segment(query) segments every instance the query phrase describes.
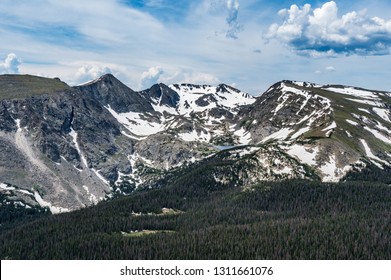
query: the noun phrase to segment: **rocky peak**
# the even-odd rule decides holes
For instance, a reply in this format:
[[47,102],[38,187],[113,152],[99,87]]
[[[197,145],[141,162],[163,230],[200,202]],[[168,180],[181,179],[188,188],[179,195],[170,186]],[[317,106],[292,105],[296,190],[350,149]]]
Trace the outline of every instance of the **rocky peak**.
[[145,96],[149,101],[155,105],[161,106],[165,106],[169,107],[176,108],[180,100],[180,97],[177,92],[172,89],[166,85],[162,83],[158,84],[156,84],[147,90],[141,91],[141,95]]
[[108,106],[118,113],[129,112],[129,111],[138,112],[152,112],[153,108],[150,103],[137,92],[134,91],[121,82],[111,74],[106,74],[100,78],[84,85],[75,88],[79,90],[84,94],[91,95],[94,99],[98,100],[103,106]]

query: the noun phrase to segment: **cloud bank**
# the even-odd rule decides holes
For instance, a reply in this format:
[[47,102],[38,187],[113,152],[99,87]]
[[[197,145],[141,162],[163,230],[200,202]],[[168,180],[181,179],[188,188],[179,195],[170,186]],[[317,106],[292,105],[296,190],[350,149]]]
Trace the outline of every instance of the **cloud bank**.
[[102,75],[112,73],[111,69],[107,67],[98,65],[82,65],[78,70],[76,74],[76,83],[79,84],[94,80],[102,76]]
[[148,71],[143,72],[141,76],[141,87],[143,88],[147,88],[153,85],[154,84],[158,83],[159,79],[164,72],[163,68],[159,66],[155,66],[148,69]]
[[159,66],[155,66],[150,68],[146,71],[142,73],[139,84],[140,84],[139,90],[148,88],[157,83],[174,84],[188,83],[199,84],[217,85],[221,81],[216,77],[208,73],[198,72],[188,68],[167,69]]
[[19,65],[22,63],[14,53],[10,53],[5,59],[3,62],[0,62],[0,74],[18,74],[19,72]]
[[352,55],[354,54],[363,56],[386,55],[390,53],[391,43],[391,20],[387,20],[377,17],[369,17],[365,11],[358,12],[354,11],[345,14],[340,17],[338,14],[338,6],[333,0],[324,4],[319,8],[313,9],[309,3],[300,8],[296,5],[292,5],[289,9],[284,9],[279,11],[279,16],[284,18],[283,24],[274,24],[270,26],[268,31],[264,38],[268,40],[272,39],[276,39],[286,44],[292,48],[294,52],[300,55],[316,57],[323,56]]

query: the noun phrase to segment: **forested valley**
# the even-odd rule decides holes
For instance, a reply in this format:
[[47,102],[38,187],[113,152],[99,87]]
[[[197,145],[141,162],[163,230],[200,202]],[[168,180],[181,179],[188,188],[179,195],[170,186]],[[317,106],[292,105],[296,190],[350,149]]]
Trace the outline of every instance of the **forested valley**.
[[[391,259],[391,188],[387,171],[376,174],[378,182],[373,182],[371,170],[355,175],[348,176],[348,181],[336,183],[294,180],[278,182],[265,182],[243,188],[239,188],[229,184],[213,183],[204,167],[178,177],[165,188],[135,192],[128,196],[102,202],[95,206],[69,213],[50,215],[43,211],[18,212],[3,209],[0,231],[0,259],[211,259]],[[18,215],[24,219],[14,219]]]

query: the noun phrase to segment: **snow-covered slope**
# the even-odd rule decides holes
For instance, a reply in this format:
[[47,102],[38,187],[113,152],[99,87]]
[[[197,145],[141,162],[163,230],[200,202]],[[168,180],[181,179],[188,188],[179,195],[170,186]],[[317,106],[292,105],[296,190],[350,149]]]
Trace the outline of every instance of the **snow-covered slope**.
[[175,84],[168,87],[178,93],[180,97],[177,108],[177,112],[182,115],[189,115],[193,112],[201,112],[215,108],[231,109],[236,112],[240,106],[251,104],[255,102],[255,98],[246,93],[224,84],[220,84],[219,86],[199,85],[187,84]]
[[[216,138],[226,133],[226,124],[230,123],[241,107],[255,102],[255,98],[232,87],[222,84],[217,86],[184,84],[167,86],[163,84],[159,84],[139,93],[151,103],[154,112],[135,112],[131,111],[127,112],[119,113],[108,106],[106,108],[126,129],[123,134],[135,139],[145,139],[145,137],[164,132],[173,132],[182,140],[188,142],[196,141],[201,142],[209,142],[213,143]],[[233,135],[236,131],[231,131]]]
[[241,118],[251,124],[247,130],[251,135],[251,144],[264,144],[276,142],[290,155],[316,170],[323,181],[337,181],[341,179],[356,166],[360,166],[368,162],[376,165],[380,168],[390,166],[391,160],[390,154],[391,148],[391,126],[390,93],[337,85],[319,85],[303,82],[283,81],[274,85],[254,103],[252,107],[241,112]]

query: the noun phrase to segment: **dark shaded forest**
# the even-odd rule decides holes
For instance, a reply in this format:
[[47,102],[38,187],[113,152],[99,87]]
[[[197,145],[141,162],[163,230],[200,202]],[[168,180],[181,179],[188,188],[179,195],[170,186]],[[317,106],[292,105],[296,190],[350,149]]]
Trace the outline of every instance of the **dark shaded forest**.
[[244,189],[228,185],[222,185],[209,180],[210,176],[202,176],[203,172],[191,172],[177,178],[167,187],[154,190],[135,192],[129,196],[103,202],[95,206],[70,213],[55,215],[40,214],[33,218],[27,215],[24,221],[18,224],[11,218],[12,228],[3,220],[0,232],[0,259],[221,259],[391,259],[391,186],[382,182],[365,182],[361,176],[357,182],[352,174],[351,181],[333,184],[307,181],[264,182]]

